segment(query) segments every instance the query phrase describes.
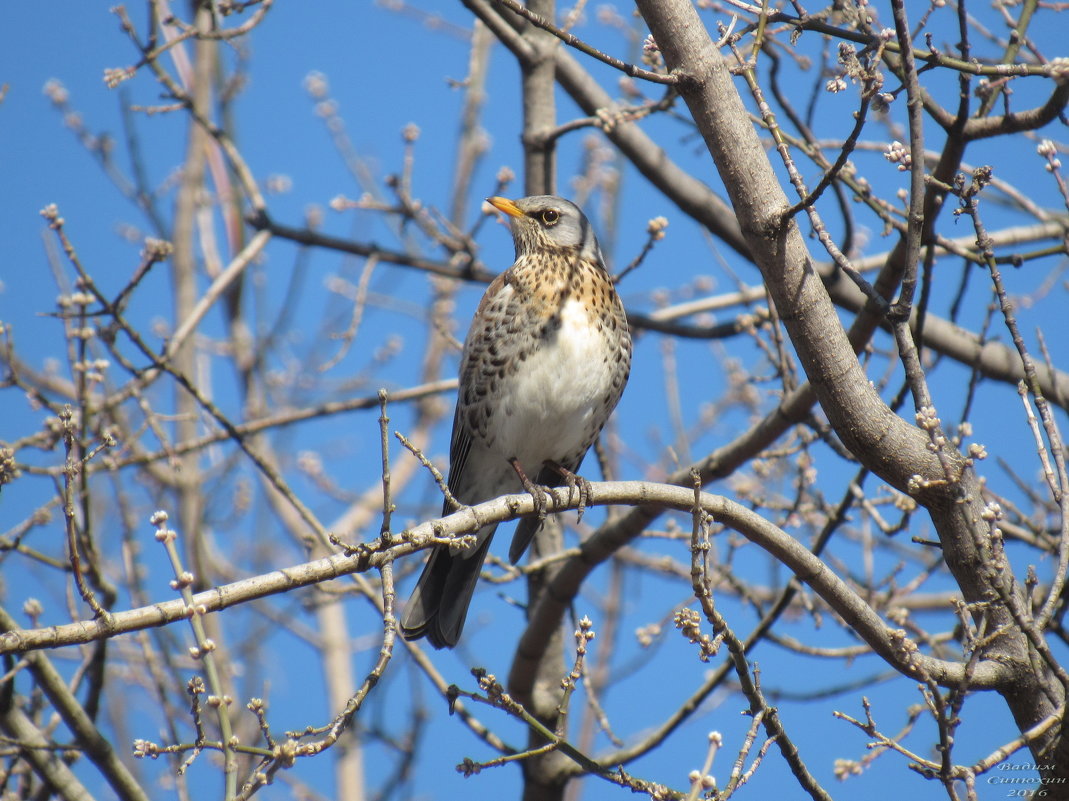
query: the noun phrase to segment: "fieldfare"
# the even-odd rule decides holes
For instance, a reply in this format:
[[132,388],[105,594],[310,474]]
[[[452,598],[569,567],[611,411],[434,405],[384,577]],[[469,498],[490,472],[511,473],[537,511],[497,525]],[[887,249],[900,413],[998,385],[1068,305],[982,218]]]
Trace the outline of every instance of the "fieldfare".
[[[555,196],[532,196],[513,201],[497,196],[487,202],[508,216],[516,254],[514,263],[490,284],[479,305],[464,344],[450,450],[448,490],[459,503],[473,505],[524,488],[544,503],[544,497],[527,477],[528,471],[541,486],[575,485],[580,464],[618,402],[629,375],[632,344],[626,316],[587,218],[575,204]],[[496,524],[479,529],[473,546],[460,550],[443,545],[435,546],[404,612],[400,629],[406,640],[426,637],[435,648],[456,646]],[[514,564],[522,555],[541,525],[540,515],[519,520],[508,557]],[[452,512],[447,501],[442,515]]]

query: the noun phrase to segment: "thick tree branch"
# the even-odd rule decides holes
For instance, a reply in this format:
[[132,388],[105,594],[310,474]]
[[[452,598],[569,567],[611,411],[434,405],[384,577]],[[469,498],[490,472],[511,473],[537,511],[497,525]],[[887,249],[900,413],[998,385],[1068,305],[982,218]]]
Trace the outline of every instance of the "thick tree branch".
[[[1022,728],[1029,728],[1052,713],[1064,700],[1065,692],[1031,651],[1032,645],[1019,627],[1021,596],[996,565],[980,484],[972,469],[953,448],[932,444],[927,434],[899,418],[879,398],[854,355],[822,283],[818,279],[800,232],[792,220],[782,224],[782,212],[789,206],[724,63],[692,5],[681,0],[660,3],[640,0],[639,7],[671,70],[683,78],[678,87],[723,178],[741,226],[823,410],[844,444],[874,473],[925,505],[940,536],[946,561],[968,601],[990,603],[993,594],[1005,604],[986,606],[992,624],[1007,633],[991,648],[1015,668],[1016,680],[1030,688],[1025,696],[1015,689],[1004,694]],[[1049,738],[1033,748],[1038,763],[1052,764],[1056,738]]]
[[[399,558],[470,533],[491,522],[504,522],[535,513],[535,502],[529,494],[505,496],[414,527],[394,536],[389,545],[378,542],[354,547],[352,554],[337,554],[199,592],[193,598],[194,614],[208,614],[269,596],[376,569]],[[943,683],[956,684],[964,680],[964,665],[925,656],[909,648],[903,634],[890,628],[836,573],[791,536],[752,511],[722,496],[700,493],[701,508],[717,522],[740,533],[784,563],[826,601],[887,662],[910,677],[929,676]],[[9,618],[0,637],[0,653],[17,653],[81,643],[185,620],[192,611],[180,598],[114,614],[108,620],[79,622],[23,631]],[[651,510],[672,509],[690,514],[694,507],[694,490],[683,487],[634,481],[592,483],[588,506],[632,505]],[[554,592],[569,580],[577,581],[621,546],[618,527],[609,526],[582,546],[579,556],[563,568],[568,578],[554,581]],[[998,688],[1009,677],[998,664],[983,662],[971,676],[971,688]],[[580,499],[570,497],[567,487],[550,490],[550,514],[577,509]],[[541,604],[562,603],[547,593]]]

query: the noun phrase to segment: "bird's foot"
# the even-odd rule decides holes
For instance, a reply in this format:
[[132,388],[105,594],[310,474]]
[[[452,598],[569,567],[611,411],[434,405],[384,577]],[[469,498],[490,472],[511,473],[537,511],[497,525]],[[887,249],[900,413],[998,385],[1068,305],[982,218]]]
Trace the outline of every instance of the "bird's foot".
[[569,491],[569,501],[571,500],[572,492],[578,489],[579,497],[579,504],[577,508],[577,523],[581,522],[583,516],[591,494],[591,486],[588,480],[552,460],[547,460],[544,464],[561,475]]
[[524,471],[517,459],[513,457],[508,460],[510,464],[516,473],[525,491],[529,493],[532,497],[539,522],[543,521],[546,517],[548,505],[548,494],[546,490],[530,480]]

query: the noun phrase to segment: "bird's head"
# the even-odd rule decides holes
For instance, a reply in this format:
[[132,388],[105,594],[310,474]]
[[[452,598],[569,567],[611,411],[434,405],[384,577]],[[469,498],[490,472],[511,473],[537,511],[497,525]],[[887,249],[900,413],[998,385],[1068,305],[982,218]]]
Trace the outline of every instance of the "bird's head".
[[585,215],[574,203],[556,196],[540,195],[511,200],[501,197],[491,197],[486,200],[490,205],[507,215],[514,241],[517,258],[543,250],[562,249],[576,251],[582,258],[600,265],[604,264],[598,241]]

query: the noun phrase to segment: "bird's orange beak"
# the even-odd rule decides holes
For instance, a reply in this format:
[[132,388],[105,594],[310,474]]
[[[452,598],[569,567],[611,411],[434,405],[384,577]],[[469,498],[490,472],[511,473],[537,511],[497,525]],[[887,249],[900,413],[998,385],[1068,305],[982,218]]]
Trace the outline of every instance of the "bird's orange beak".
[[495,196],[485,199],[488,203],[498,210],[516,218],[521,218],[526,215],[517,207],[513,201],[503,197]]

